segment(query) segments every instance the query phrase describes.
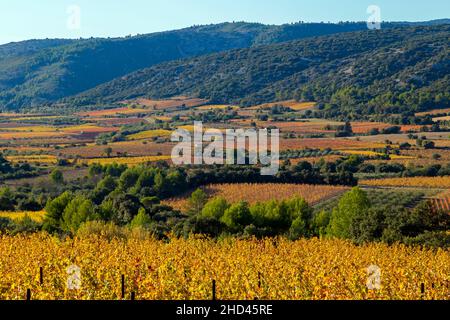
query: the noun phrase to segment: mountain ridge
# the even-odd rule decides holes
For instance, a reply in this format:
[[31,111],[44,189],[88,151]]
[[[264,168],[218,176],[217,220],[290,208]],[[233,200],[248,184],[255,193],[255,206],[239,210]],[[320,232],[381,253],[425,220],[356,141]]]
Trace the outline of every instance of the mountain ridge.
[[[163,98],[180,95],[187,95],[210,100],[214,103],[235,103],[245,105],[259,104],[264,102],[294,98],[301,100],[322,102],[331,115],[334,109],[347,109],[346,113],[364,113],[363,104],[380,113],[418,111],[430,108],[437,104],[448,105],[449,93],[450,54],[448,46],[450,33],[450,24],[426,27],[410,27],[337,34],[245,49],[237,49],[184,60],[173,61],[140,70],[97,87],[66,100],[74,105],[109,103],[140,97]],[[387,99],[381,103],[376,99]]]
[[[99,38],[75,40],[65,39],[31,40],[19,43],[12,43],[0,46],[0,108],[13,110],[30,108],[55,102],[66,97],[75,95],[117,78],[139,70],[170,61],[200,56],[229,50],[253,47],[324,35],[357,31],[367,29],[366,22],[332,24],[324,23],[301,23],[281,25],[265,25],[257,23],[238,22],[199,26],[175,30],[122,38]],[[398,27],[406,23],[386,23],[382,26],[387,28]],[[428,24],[433,22],[422,22]]]

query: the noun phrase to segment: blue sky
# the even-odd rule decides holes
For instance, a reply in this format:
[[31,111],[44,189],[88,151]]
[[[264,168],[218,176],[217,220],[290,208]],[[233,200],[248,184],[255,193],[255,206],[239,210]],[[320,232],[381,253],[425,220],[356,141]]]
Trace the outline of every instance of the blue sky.
[[[260,22],[270,24],[281,24],[303,20],[308,22],[327,21],[366,21],[368,17],[366,10],[369,5],[378,5],[381,10],[381,18],[385,21],[419,21],[450,17],[450,0],[444,0],[269,0],[127,0],[0,0],[0,44],[16,41],[39,38],[65,38],[121,36],[182,28],[196,24],[205,24],[229,21],[239,21]],[[66,24],[71,15],[67,11],[72,4],[80,8],[80,23],[71,28]]]

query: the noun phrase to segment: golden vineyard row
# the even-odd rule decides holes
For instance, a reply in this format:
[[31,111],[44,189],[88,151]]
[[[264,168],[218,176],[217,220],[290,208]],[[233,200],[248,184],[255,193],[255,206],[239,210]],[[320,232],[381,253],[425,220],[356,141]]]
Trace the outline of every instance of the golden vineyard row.
[[[342,186],[316,185],[294,184],[282,184],[264,183],[260,184],[244,183],[236,184],[212,184],[202,188],[209,197],[222,197],[231,203],[245,201],[251,204],[273,200],[283,200],[290,199],[296,196],[303,198],[309,203],[313,205],[325,200],[338,196],[350,190],[350,188]],[[177,210],[185,210],[189,199],[185,196],[168,200],[164,202]]]
[[[61,240],[42,234],[26,236],[1,236],[0,241],[0,299],[25,299],[27,289],[31,289],[32,299],[121,299],[121,275],[125,275],[125,287],[127,298],[131,292],[136,292],[136,299],[211,299],[211,282],[216,279],[218,299],[425,299],[449,299],[450,252],[441,249],[434,251],[418,248],[372,244],[359,247],[344,241],[311,239],[292,242],[283,239],[251,240],[226,240],[217,242],[205,239],[172,239],[168,243],[150,239],[106,240],[100,237]],[[368,275],[367,268],[374,265],[380,268],[380,290],[367,289]],[[78,267],[80,278],[75,274]],[[39,268],[43,270],[41,279]]]

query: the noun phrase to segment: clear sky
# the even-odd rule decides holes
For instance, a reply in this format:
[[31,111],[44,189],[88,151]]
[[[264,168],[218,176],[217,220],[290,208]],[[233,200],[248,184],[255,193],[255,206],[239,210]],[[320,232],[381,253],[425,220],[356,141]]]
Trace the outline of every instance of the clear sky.
[[311,22],[330,21],[366,21],[369,15],[367,9],[369,5],[378,5],[381,10],[381,20],[386,21],[420,21],[450,17],[450,0],[0,0],[0,44],[15,41],[40,38],[65,38],[123,36],[183,28],[197,24],[205,24],[229,21],[238,21],[259,22],[269,24],[280,24],[301,21]]

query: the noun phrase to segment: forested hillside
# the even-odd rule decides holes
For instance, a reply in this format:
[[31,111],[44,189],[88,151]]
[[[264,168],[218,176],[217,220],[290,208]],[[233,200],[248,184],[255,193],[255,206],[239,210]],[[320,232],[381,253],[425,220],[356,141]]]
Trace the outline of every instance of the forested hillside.
[[180,30],[156,33],[131,37],[111,39],[57,40],[34,40],[0,46],[0,107],[12,109],[35,106],[46,103],[90,89],[100,84],[131,72],[163,62],[192,57],[231,49],[242,48],[326,34],[366,29],[365,23],[326,24],[294,24],[283,26],[267,26],[262,24],[238,22],[204,26],[196,26]]
[[[55,102],[60,99],[91,89],[101,84],[141,69],[170,61],[189,58],[234,49],[253,47],[318,36],[363,30],[367,29],[366,22],[331,24],[333,23],[300,23],[277,26],[252,23],[239,22],[202,26],[196,26],[184,29],[123,38],[66,40],[58,39],[34,40],[8,44],[0,46],[0,108],[14,110],[33,107]],[[399,23],[384,23],[382,28],[386,29],[408,25],[407,21]],[[424,22],[420,25],[432,24],[435,22]]]
[[238,103],[245,106],[271,101],[293,98],[306,101],[318,101],[325,116],[343,116],[355,118],[376,114],[409,113],[439,107],[450,107],[449,78],[450,65],[449,50],[450,24],[427,27],[409,27],[348,33],[306,39],[265,46],[236,50],[162,64],[127,75],[67,100],[74,105],[109,103],[139,97],[164,98],[179,95],[189,95],[208,99],[216,103]]

